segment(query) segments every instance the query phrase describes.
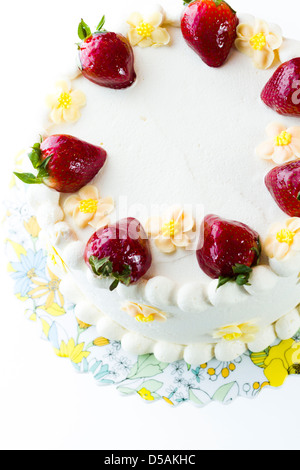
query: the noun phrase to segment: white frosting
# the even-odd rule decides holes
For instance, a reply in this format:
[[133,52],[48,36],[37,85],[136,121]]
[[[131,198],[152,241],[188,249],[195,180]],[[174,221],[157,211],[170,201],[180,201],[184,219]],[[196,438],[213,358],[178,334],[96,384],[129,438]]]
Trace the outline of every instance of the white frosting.
[[277,321],[276,326],[276,332],[278,336],[281,340],[285,340],[290,338],[294,335],[296,334],[300,327],[300,317],[298,309],[293,309],[293,310]]
[[[144,224],[148,217],[157,215],[158,206],[178,204],[190,207],[199,226],[204,214],[211,213],[246,223],[259,232],[263,241],[271,224],[286,218],[272,199],[264,184],[264,177],[271,167],[269,163],[255,157],[255,147],[263,141],[266,125],[279,118],[272,110],[264,106],[260,99],[260,92],[275,70],[258,71],[247,57],[233,49],[226,64],[218,69],[208,68],[185,43],[179,28],[166,26],[172,38],[170,46],[157,48],[134,48],[137,82],[127,90],[113,90],[102,88],[81,77],[76,79],[76,87],[84,92],[87,98],[87,107],[77,124],[52,126],[51,133],[71,134],[105,148],[108,153],[107,163],[93,182],[99,189],[101,197],[112,196],[117,207],[111,221],[129,216],[136,217]],[[29,201],[43,229],[49,230],[49,236],[53,241],[53,230],[58,229],[54,245],[70,270],[71,277],[80,288],[85,301],[76,293],[73,298],[79,320],[97,326],[97,333],[112,340],[121,340],[125,349],[136,354],[152,352],[161,360],[168,362],[184,357],[189,362],[205,362],[214,354],[221,360],[232,360],[245,351],[246,345],[241,341],[220,341],[214,346],[213,332],[227,325],[240,324],[258,320],[260,333],[251,345],[256,349],[272,340],[271,325],[300,302],[300,287],[297,276],[300,270],[300,259],[293,257],[285,263],[263,259],[261,265],[253,270],[249,286],[240,287],[232,281],[217,290],[217,281],[209,279],[199,268],[194,251],[178,249],[175,255],[166,255],[158,251],[152,242],[153,265],[144,280],[128,288],[120,284],[114,293],[108,291],[109,281],[96,278],[86,266],[83,259],[85,245],[94,230],[90,227],[80,231],[69,216],[63,220],[58,193],[42,185],[33,187],[28,191]],[[148,0],[127,0],[118,7],[107,5],[107,28],[127,34],[126,20],[133,11],[141,11],[141,6],[155,11],[155,2]],[[156,307],[167,314],[167,322],[141,323],[123,312],[121,306],[124,299]],[[162,0],[167,23],[179,24],[182,8],[181,0]],[[62,287],[72,302],[72,286],[63,278]],[[300,43],[289,41],[284,44],[290,51],[298,48]],[[288,127],[299,122],[294,118],[283,118]],[[286,320],[276,327],[284,337]]]
[[214,348],[212,344],[207,344],[203,343],[201,344],[192,344],[186,347],[184,353],[184,360],[189,364],[203,364],[210,361],[213,358],[214,354]]
[[226,341],[222,341],[215,346],[215,358],[221,361],[232,361],[236,359],[240,356],[245,353],[246,349],[247,349],[245,344],[241,341],[231,341],[233,342]]
[[94,325],[99,322],[99,317],[101,317],[101,312],[91,303],[87,301],[83,302],[78,302],[76,306],[74,311],[76,318],[81,319],[84,315],[85,321],[88,325]]
[[258,352],[262,351],[269,346],[274,343],[276,339],[276,335],[275,330],[273,325],[271,325],[267,327],[259,331],[259,332],[256,336],[254,341],[250,343],[248,343],[248,348],[253,352]]

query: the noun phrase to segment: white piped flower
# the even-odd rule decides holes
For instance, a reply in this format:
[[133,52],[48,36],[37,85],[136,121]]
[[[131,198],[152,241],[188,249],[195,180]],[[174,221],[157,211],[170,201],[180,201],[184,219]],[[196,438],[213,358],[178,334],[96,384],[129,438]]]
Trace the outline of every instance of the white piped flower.
[[164,24],[164,16],[162,12],[157,11],[150,16],[145,20],[141,14],[136,12],[131,15],[127,22],[131,27],[128,33],[128,37],[129,41],[132,46],[138,46],[143,48],[150,47],[159,47],[168,45],[170,41],[170,36],[167,30],[161,26]]
[[295,126],[288,128],[280,123],[275,122],[268,125],[266,129],[268,140],[259,145],[256,149],[256,154],[263,159],[268,160],[273,160],[273,162],[279,165],[300,159],[300,127]]
[[287,257],[287,255],[291,255],[296,252],[300,252],[300,218],[294,217],[286,220],[284,224],[277,223],[273,225],[270,229],[269,234],[266,239],[264,243],[264,249],[266,253],[269,258],[275,258],[280,261]]
[[262,20],[249,16],[246,23],[241,22],[237,28],[237,38],[235,42],[236,48],[241,52],[252,58],[255,66],[260,69],[267,69],[272,66],[275,58],[275,51],[279,50],[283,42],[282,33],[279,27],[275,25],[270,25]]
[[76,224],[80,228],[84,228],[90,225],[95,228],[98,229],[109,225],[109,220],[107,216],[109,214],[114,210],[114,203],[112,198],[100,198],[98,190],[94,185],[87,185],[78,192],[78,195],[73,195],[67,198],[64,204],[64,210],[67,215],[72,216]]
[[165,313],[158,309],[150,306],[138,304],[138,303],[128,301],[123,304],[122,309],[124,311],[130,316],[134,318],[138,321],[144,323],[151,323],[154,321],[164,322],[167,318],[167,315]]
[[56,82],[56,92],[53,94],[47,96],[46,101],[47,106],[51,109],[50,119],[56,124],[64,122],[68,122],[72,123],[78,121],[81,116],[80,109],[86,105],[86,99],[85,95],[82,91],[78,90],[72,90],[70,83],[64,80]]
[[153,238],[158,249],[164,253],[174,253],[177,248],[183,248],[185,249],[189,247],[191,243],[191,236],[195,226],[195,222],[193,218],[180,207],[175,206],[170,208],[168,212],[162,217],[153,217],[148,220],[145,225],[145,229],[148,235]]

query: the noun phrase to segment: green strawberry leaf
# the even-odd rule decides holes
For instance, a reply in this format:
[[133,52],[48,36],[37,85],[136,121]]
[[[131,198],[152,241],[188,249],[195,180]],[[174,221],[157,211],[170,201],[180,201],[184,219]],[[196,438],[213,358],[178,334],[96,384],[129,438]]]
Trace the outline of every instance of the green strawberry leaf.
[[53,155],[51,155],[46,159],[42,162],[41,156],[40,143],[36,143],[32,148],[32,151],[28,155],[34,169],[39,170],[36,176],[30,173],[14,173],[20,180],[26,184],[42,184],[44,181],[44,179],[49,177],[49,173],[47,169],[48,164]]
[[80,24],[79,22],[78,31],[78,35],[81,40],[85,40],[86,39],[92,35],[91,30],[87,24],[85,23],[83,19],[82,18]]
[[229,282],[232,282],[233,279],[230,277],[225,277],[221,276],[220,275],[219,280],[217,288],[218,289],[223,286]]
[[223,286],[229,282],[236,282],[239,286],[250,285],[249,283],[249,279],[252,272],[252,268],[242,264],[237,264],[232,268],[233,270],[233,276],[231,277],[220,276],[219,278],[219,282],[217,288],[218,289]]
[[100,259],[92,255],[89,259],[89,263],[95,275],[105,278],[110,277],[114,280],[110,286],[110,290],[112,291],[116,289],[120,282],[125,285],[129,286],[131,282],[131,267],[128,265],[124,265],[122,273],[113,272],[113,265],[111,261],[110,263],[109,257],[104,258]]
[[300,201],[300,191],[297,196],[297,200]]
[[20,179],[23,183],[28,184],[41,184],[43,183],[43,179],[41,178],[39,178],[34,175],[30,173],[18,173],[14,172],[14,175]]
[[36,151],[34,148],[28,155],[29,158],[31,162],[34,169],[36,169],[40,166],[41,162],[40,157],[40,152]]
[[251,274],[252,270],[253,269],[245,265],[241,264],[236,264],[233,268],[234,275],[235,274],[239,274],[244,275]]
[[98,258],[94,256],[90,256],[89,261],[90,265],[95,275],[100,276],[107,277],[112,274],[113,269],[112,264],[109,260],[109,258],[98,259]]
[[96,29],[98,32],[103,31],[104,31],[103,28],[103,27],[105,23],[105,16],[103,16],[100,21]]

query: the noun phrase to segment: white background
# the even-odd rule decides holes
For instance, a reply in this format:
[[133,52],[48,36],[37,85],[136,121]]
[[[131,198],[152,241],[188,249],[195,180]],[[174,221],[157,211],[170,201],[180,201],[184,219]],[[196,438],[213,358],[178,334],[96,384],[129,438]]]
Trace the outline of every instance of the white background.
[[[282,389],[265,389],[256,400],[240,399],[228,406],[212,404],[201,410],[187,403],[174,410],[163,402],[149,406],[137,397],[122,398],[113,387],[98,388],[93,378],[76,374],[68,361],[57,358],[49,344],[39,339],[35,325],[24,318],[21,304],[13,297],[11,281],[5,271],[6,261],[1,252],[0,275],[1,295],[0,348],[0,449],[59,449],[146,450],[259,449],[300,449],[299,426],[300,377],[290,377]],[[0,97],[1,173],[0,200],[4,199],[14,156],[22,147],[32,144],[32,133],[39,125],[37,110],[43,103],[47,87],[59,77],[59,70],[65,70],[65,63],[73,59],[77,27],[81,17],[94,26],[105,11],[105,0],[90,0],[88,8],[82,0],[52,0],[48,2],[37,0],[2,1],[1,12],[1,54]],[[248,1],[232,0],[230,5],[238,11],[246,11],[281,25],[285,34],[300,39],[299,24],[300,5],[298,0]],[[120,0],[114,0],[116,8]]]

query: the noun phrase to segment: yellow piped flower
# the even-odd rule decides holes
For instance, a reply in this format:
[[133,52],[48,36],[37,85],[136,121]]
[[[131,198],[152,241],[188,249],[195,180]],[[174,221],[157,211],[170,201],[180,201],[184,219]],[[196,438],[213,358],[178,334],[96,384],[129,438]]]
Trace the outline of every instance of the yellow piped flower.
[[136,319],[136,321],[144,323],[151,323],[155,321],[163,322],[167,320],[167,314],[158,309],[147,305],[138,304],[134,302],[126,301],[122,306],[122,310],[132,317]]
[[276,56],[276,53],[280,48],[283,42],[282,33],[279,27],[275,25],[270,25],[264,21],[255,18],[251,16],[249,16],[246,21],[239,24],[237,28],[237,38],[235,41],[236,48],[242,53],[252,58],[254,65],[260,69],[267,69],[273,65]]
[[170,36],[167,30],[161,26],[164,24],[164,15],[158,11],[153,14],[145,20],[141,14],[136,12],[131,15],[127,22],[130,25],[130,29],[128,33],[128,40],[132,46],[138,46],[142,48],[151,47],[159,47],[168,45],[170,41]]
[[264,249],[266,253],[269,258],[276,258],[277,260],[281,260],[285,259],[288,255],[292,256],[297,254],[300,250],[300,218],[295,217],[290,219],[286,220],[284,224],[279,223],[275,224],[270,228],[269,233],[264,243]]
[[279,243],[286,243],[290,246],[293,244],[294,238],[296,234],[296,233],[291,231],[291,230],[286,229],[282,229],[277,233],[276,238]]
[[66,215],[73,217],[75,224],[80,228],[84,228],[89,225],[97,229],[107,226],[111,222],[107,216],[114,210],[114,203],[112,198],[100,198],[98,189],[92,185],[88,185],[80,190],[77,195],[72,195],[66,199],[63,205],[63,208]]
[[141,22],[136,28],[137,33],[142,37],[145,38],[150,37],[155,28],[149,23],[144,22],[146,21],[141,21]]
[[282,124],[277,122],[272,122],[266,127],[267,140],[261,144],[256,149],[256,154],[261,158],[265,160],[271,160],[278,165],[299,160],[300,158],[300,126],[295,126],[288,128]]
[[179,248],[187,249],[191,243],[191,239],[195,226],[195,221],[191,215],[186,212],[181,207],[173,206],[161,217],[152,217],[147,220],[145,225],[145,229],[148,235],[153,238],[156,246],[161,252],[168,254],[174,253]]
[[292,135],[291,133],[284,130],[279,135],[275,136],[274,141],[275,145],[278,146],[285,146],[290,144],[292,140]]
[[81,212],[85,214],[93,214],[97,212],[98,206],[98,200],[94,199],[87,199],[80,201],[79,206],[80,213]]
[[261,51],[266,45],[266,38],[265,34],[261,32],[262,33],[255,34],[250,40],[250,44],[254,50],[258,50]]
[[213,339],[222,339],[229,342],[239,340],[245,343],[249,343],[254,341],[255,337],[259,330],[259,329],[255,322],[246,322],[248,323],[229,325],[224,327],[217,330],[213,333]]
[[71,107],[72,103],[72,99],[71,94],[66,92],[62,92],[59,97],[58,99],[58,103],[59,107],[64,109],[68,109]]
[[70,83],[64,80],[56,82],[56,92],[53,94],[47,96],[46,101],[47,106],[51,109],[50,119],[56,124],[64,122],[68,122],[73,123],[79,120],[81,116],[80,109],[86,105],[86,99],[85,95],[82,91],[78,90],[72,90]]

